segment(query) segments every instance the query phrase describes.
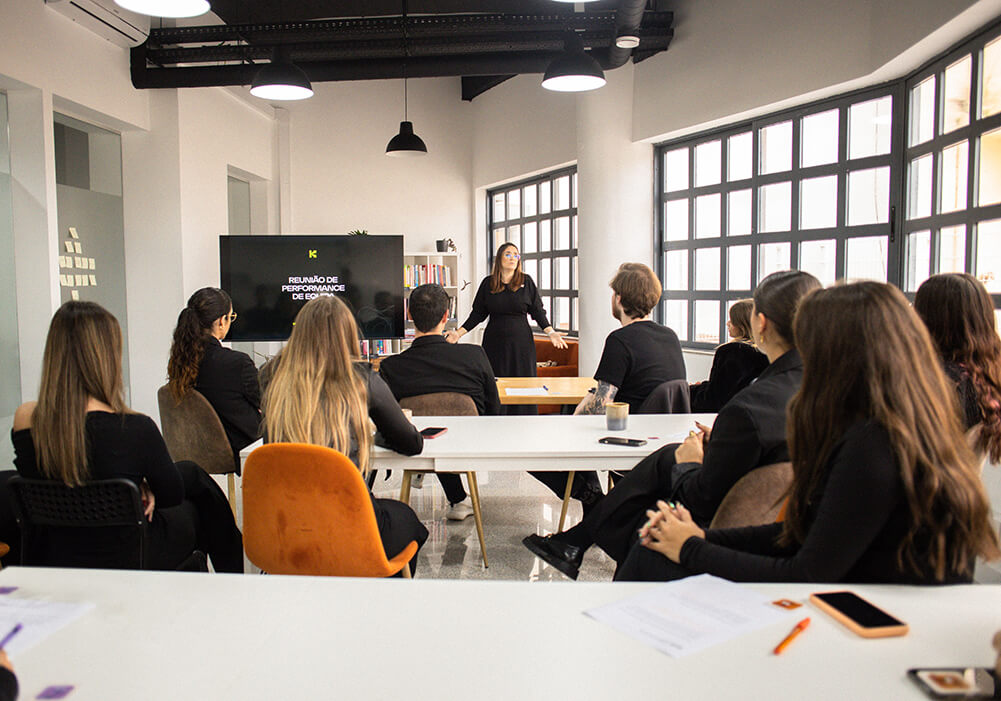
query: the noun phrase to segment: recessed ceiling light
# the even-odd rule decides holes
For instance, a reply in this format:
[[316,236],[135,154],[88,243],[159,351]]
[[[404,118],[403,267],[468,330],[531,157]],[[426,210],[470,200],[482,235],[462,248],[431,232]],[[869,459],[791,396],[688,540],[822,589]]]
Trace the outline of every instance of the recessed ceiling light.
[[640,43],[640,38],[635,35],[624,34],[617,37],[615,43],[618,48],[627,49],[632,49],[638,47]]

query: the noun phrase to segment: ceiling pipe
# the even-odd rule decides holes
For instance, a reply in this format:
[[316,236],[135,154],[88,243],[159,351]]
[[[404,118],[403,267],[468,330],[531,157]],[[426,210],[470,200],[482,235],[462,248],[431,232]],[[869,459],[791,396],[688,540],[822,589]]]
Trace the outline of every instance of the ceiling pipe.
[[[615,24],[616,36],[625,34],[637,36],[641,36],[640,28],[644,18],[644,12],[647,4],[646,0],[621,0],[621,4],[616,12]],[[624,65],[634,50],[630,48],[621,48],[615,45],[614,40],[608,51],[606,69],[613,69]]]

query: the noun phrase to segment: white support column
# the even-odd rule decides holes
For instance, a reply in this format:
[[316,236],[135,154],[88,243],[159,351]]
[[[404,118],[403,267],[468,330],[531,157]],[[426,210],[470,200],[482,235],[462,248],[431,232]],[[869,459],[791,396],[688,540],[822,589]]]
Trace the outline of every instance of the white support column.
[[277,183],[277,233],[293,233],[293,226],[291,184],[291,147],[290,143],[291,135],[290,112],[283,108],[275,107],[275,128],[276,132],[275,145],[275,179]]
[[578,180],[578,221],[580,340],[580,375],[591,375],[596,368],[606,335],[619,325],[611,315],[609,281],[620,264],[626,262],[653,263],[653,150],[651,144],[632,142],[633,84],[634,65],[630,64],[606,73],[607,83],[603,88],[578,96],[577,108]]
[[44,345],[51,316],[60,304],[57,258],[58,235],[52,98],[51,94],[37,89],[12,89],[7,93],[10,130],[10,147],[15,269],[17,284],[17,305],[22,397],[26,400],[37,397]]

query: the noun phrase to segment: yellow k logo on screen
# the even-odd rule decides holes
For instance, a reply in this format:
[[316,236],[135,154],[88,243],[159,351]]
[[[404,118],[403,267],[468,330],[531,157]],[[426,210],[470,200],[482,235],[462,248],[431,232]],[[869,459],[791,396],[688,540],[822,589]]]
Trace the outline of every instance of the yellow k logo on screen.
[[314,249],[309,249],[308,252],[308,258],[312,259],[316,259],[317,257],[317,251]]

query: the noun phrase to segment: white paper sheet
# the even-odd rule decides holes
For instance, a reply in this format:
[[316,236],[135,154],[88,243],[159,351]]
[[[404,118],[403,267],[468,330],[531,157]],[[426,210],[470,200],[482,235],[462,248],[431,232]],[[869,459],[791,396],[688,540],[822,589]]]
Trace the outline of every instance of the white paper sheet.
[[585,614],[673,657],[682,657],[790,617],[789,613],[772,605],[768,597],[755,591],[711,575],[699,575],[662,585],[617,602],[585,611]]
[[544,388],[507,388],[505,393],[509,396],[549,396],[549,391]]
[[19,623],[23,626],[22,630],[4,647],[13,657],[43,640],[95,607],[93,603],[64,603],[5,597],[0,597],[0,637],[4,636]]

